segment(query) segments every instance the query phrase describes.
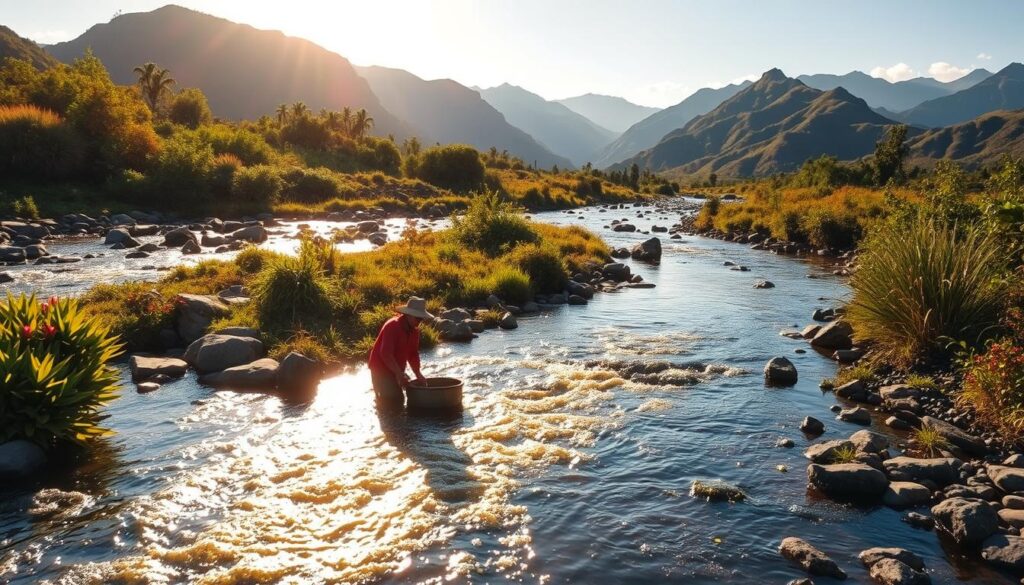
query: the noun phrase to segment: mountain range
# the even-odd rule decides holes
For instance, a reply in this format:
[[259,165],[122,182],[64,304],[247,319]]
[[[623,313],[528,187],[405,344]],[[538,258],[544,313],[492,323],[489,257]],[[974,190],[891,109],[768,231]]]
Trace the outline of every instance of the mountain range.
[[506,150],[545,169],[556,165],[565,168],[573,166],[569,160],[554,154],[524,131],[508,123],[504,116],[482,98],[479,93],[449,79],[426,81],[404,70],[379,67],[357,67],[357,72],[368,81],[372,90],[387,110],[411,124],[424,142],[463,143],[485,150],[493,146],[500,150]]
[[801,75],[796,78],[813,89],[830,90],[840,86],[861,98],[873,108],[881,108],[890,112],[900,112],[914,107],[925,101],[949,95],[970,87],[993,74],[985,69],[976,69],[956,80],[944,83],[932,78],[920,77],[904,81],[892,82],[857,71],[853,71],[844,75],[821,74],[809,75]]
[[598,125],[617,133],[623,132],[634,124],[647,117],[658,112],[660,108],[651,107],[635,104],[621,97],[589,93],[583,95],[555,100],[575,112],[589,119]]
[[915,125],[932,128],[962,123],[992,111],[1024,108],[1024,64],[1012,63],[976,84],[950,95],[926,101],[897,115],[897,119]]
[[8,27],[0,25],[0,61],[6,58],[15,58],[30,61],[36,68],[44,68],[56,64],[57,60],[34,42],[20,36]]
[[947,127],[930,130],[918,136],[909,142],[911,164],[922,166],[930,166],[940,159],[952,159],[969,166],[992,163],[1005,154],[1020,156],[1024,153],[1024,109],[1014,111],[999,111],[987,113],[967,122]]

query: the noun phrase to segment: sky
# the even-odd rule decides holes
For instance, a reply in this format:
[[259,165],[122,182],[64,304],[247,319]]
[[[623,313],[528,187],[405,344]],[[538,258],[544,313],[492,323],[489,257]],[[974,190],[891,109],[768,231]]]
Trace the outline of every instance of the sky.
[[[552,100],[587,93],[621,96],[639,104],[664,107],[678,102],[696,90],[758,77],[764,71],[776,66],[791,76],[809,73],[846,73],[854,69],[895,81],[922,75],[949,81],[980,67],[995,71],[1014,61],[1024,61],[1024,3],[1016,0],[865,0],[857,2],[776,0],[721,0],[701,2],[678,0],[380,0],[349,1],[177,0],[177,4],[224,18],[308,39],[344,56],[357,65],[378,65],[405,69],[425,79],[450,78],[468,86],[491,87],[508,81]],[[95,23],[108,21],[118,12],[143,12],[168,4],[167,0],[0,0],[0,23],[42,44],[74,39]]]

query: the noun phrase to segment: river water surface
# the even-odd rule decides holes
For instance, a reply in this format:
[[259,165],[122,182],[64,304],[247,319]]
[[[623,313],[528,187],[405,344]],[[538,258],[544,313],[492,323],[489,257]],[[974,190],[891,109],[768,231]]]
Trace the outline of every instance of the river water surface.
[[[465,380],[465,413],[457,419],[431,420],[377,412],[364,367],[324,381],[311,405],[291,405],[269,396],[204,389],[190,376],[141,396],[129,385],[108,410],[117,435],[99,447],[93,461],[31,489],[0,493],[0,578],[16,583],[435,583],[784,583],[803,574],[778,555],[777,546],[785,536],[801,536],[830,554],[858,583],[869,580],[855,554],[871,546],[903,546],[923,556],[934,582],[1013,583],[941,545],[935,534],[909,527],[893,509],[842,507],[807,493],[803,449],[812,442],[796,428],[807,414],[826,422],[825,440],[845,437],[862,427],[835,420],[829,408],[836,400],[818,389],[820,379],[834,374],[835,363],[779,333],[806,325],[814,308],[836,305],[848,292],[828,267],[700,237],[665,239],[661,266],[633,265],[655,288],[600,294],[586,307],[567,306],[520,320],[519,330],[486,332],[469,344],[445,344],[424,355],[425,371]],[[537,214],[542,221],[590,226],[614,246],[629,245],[649,236],[602,230],[608,220],[634,211]],[[721,479],[742,487],[751,497],[741,504],[709,503],[688,494],[694,479]],[[779,354],[793,360],[801,379],[792,389],[765,388],[761,371],[766,361]],[[641,229],[674,223],[657,215],[633,220]],[[66,278],[68,291],[90,284],[87,272]],[[750,267],[750,272],[733,271],[722,265],[727,260]],[[795,440],[794,450],[774,446],[781,436]],[[758,278],[774,281],[775,289],[753,289]]]

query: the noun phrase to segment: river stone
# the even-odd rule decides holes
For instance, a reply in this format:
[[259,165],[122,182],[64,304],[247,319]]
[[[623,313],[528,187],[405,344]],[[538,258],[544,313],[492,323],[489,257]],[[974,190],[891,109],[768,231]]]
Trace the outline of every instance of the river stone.
[[888,448],[889,444],[888,438],[881,434],[864,429],[856,432],[851,435],[849,439],[857,450],[872,453],[878,453]]
[[267,240],[269,236],[269,232],[262,226],[258,225],[253,225],[235,231],[230,234],[231,238],[237,241],[245,241],[253,243],[261,243]]
[[132,380],[137,382],[147,380],[157,375],[164,375],[172,377],[181,377],[186,373],[188,366],[187,362],[177,358],[157,357],[152,357],[140,355],[132,355],[129,361],[129,365],[132,376]]
[[989,465],[987,468],[988,475],[996,486],[1003,491],[1009,493],[1020,492],[1024,492],[1024,469],[997,465]]
[[866,425],[871,423],[871,416],[869,411],[862,407],[852,407],[854,408],[842,409],[837,417],[840,420],[853,423]]
[[940,458],[922,459],[903,456],[899,456],[884,461],[885,472],[892,481],[907,481],[920,483],[925,481],[932,482],[940,486],[944,486],[956,482],[959,478],[960,461],[952,458]]
[[1024,539],[1017,535],[995,534],[983,541],[981,553],[985,560],[999,567],[1017,572],[1024,572]]
[[994,509],[986,502],[956,498],[950,498],[939,503],[931,509],[937,525],[941,527],[953,537],[956,542],[962,545],[971,545],[978,544],[997,532],[999,523],[999,517]]
[[160,384],[155,382],[139,382],[136,386],[137,393],[142,394],[150,393],[155,391],[160,388]]
[[143,252],[150,253],[158,251],[161,248],[156,244],[151,242],[141,245],[137,251]]
[[104,240],[104,244],[109,245],[125,242],[126,240],[133,239],[128,230],[124,228],[114,228],[107,232]]
[[868,392],[864,383],[861,380],[857,379],[837,387],[834,391],[835,395],[844,399],[859,402],[864,402],[867,398]]
[[895,508],[911,507],[924,504],[930,501],[932,497],[932,492],[926,487],[920,484],[912,482],[894,481],[889,484],[886,491],[883,495],[883,503],[888,506]]
[[515,329],[519,326],[514,315],[510,312],[505,312],[501,317],[498,323],[500,328],[508,330]]
[[147,258],[151,255],[149,253],[142,251],[134,251],[126,254],[125,257],[127,259],[142,259]]
[[845,320],[836,320],[827,324],[820,329],[811,340],[811,344],[820,348],[836,350],[839,349],[850,349],[852,346],[852,328]]
[[813,417],[808,416],[803,419],[800,426],[800,430],[810,435],[819,435],[823,433],[825,429],[824,424],[819,420]]
[[190,343],[202,336],[214,319],[226,316],[230,313],[228,306],[216,297],[208,295],[195,295],[182,293],[176,296],[177,310],[177,326],[178,334],[185,343]]
[[433,326],[437,329],[440,338],[445,341],[471,341],[473,338],[473,330],[465,321],[457,322],[447,319],[436,319]]
[[662,248],[660,238],[653,237],[635,245],[631,251],[631,257],[636,260],[656,263],[660,261],[662,254]]
[[228,387],[239,390],[272,388],[276,385],[277,373],[280,364],[275,360],[270,358],[262,358],[247,364],[231,367],[221,371],[199,377],[199,383],[215,387]]
[[26,260],[26,256],[24,248],[13,246],[0,246],[0,262],[23,262]]
[[765,280],[758,280],[754,282],[753,288],[758,289],[770,289],[775,287],[775,284],[773,282]]
[[621,282],[628,281],[631,276],[631,272],[630,267],[622,263],[608,263],[603,266],[602,271],[603,276],[617,282]]
[[361,233],[367,234],[377,232],[382,228],[378,222],[374,221],[366,220],[368,221],[362,221],[357,224],[356,225],[357,230]]
[[770,385],[789,386],[796,384],[798,377],[797,370],[791,361],[784,357],[774,357],[764,367],[765,382]]
[[376,246],[382,246],[388,242],[388,233],[385,231],[378,231],[370,234],[367,238],[370,243]]
[[821,326],[816,324],[812,324],[807,326],[800,332],[803,339],[811,339],[821,330]]
[[136,224],[136,220],[130,216],[126,214],[115,214],[110,216],[110,220],[111,224],[116,225],[132,225]]
[[0,272],[0,284],[3,284],[12,282],[15,280],[13,276],[6,272]]
[[278,370],[277,380],[278,390],[285,395],[297,398],[307,398],[316,392],[323,374],[323,367],[319,362],[296,352],[291,352],[281,361]]
[[213,334],[208,334],[192,342],[185,351],[184,360],[202,374],[224,370],[232,367],[250,363],[259,358],[263,353],[263,343],[255,338]]
[[613,226],[612,230],[616,232],[635,232],[637,229],[635,225],[628,223],[620,223]]
[[36,474],[46,463],[47,459],[45,451],[35,443],[21,439],[17,439],[0,444],[0,480],[9,481],[21,480]]
[[868,465],[861,463],[850,463],[826,465],[812,464],[808,466],[807,471],[809,482],[827,496],[842,499],[862,499],[877,498],[885,492],[889,482],[885,475],[880,471]]
[[225,236],[221,235],[203,234],[200,243],[202,247],[213,247],[215,248],[226,244],[228,240]]
[[920,390],[905,384],[895,384],[881,387],[878,392],[884,400],[907,398],[919,398],[921,394]]
[[135,225],[128,228],[129,233],[134,237],[150,236],[157,235],[160,230],[160,226],[155,224],[146,224],[142,225]]
[[851,451],[855,448],[853,442],[846,440],[831,440],[812,445],[805,450],[804,456],[814,463],[823,464],[830,464],[835,462],[838,451]]
[[934,429],[945,438],[948,442],[964,451],[967,454],[980,457],[986,455],[988,450],[983,440],[962,430],[955,426],[942,420],[929,416],[923,416],[921,419],[922,423]]
[[858,556],[859,560],[867,567],[871,567],[876,563],[884,559],[894,559],[903,563],[916,571],[925,571],[925,563],[919,556],[912,552],[902,548],[890,547],[891,548],[879,547],[874,547],[862,551]]
[[222,335],[228,335],[240,337],[249,337],[259,339],[260,337],[260,330],[251,327],[237,326],[230,326],[228,327],[223,327],[213,332],[214,333]]
[[730,484],[717,480],[708,481],[694,480],[691,485],[690,495],[694,497],[698,497],[706,499],[710,501],[721,501],[738,502],[747,498],[746,494],[739,488]]
[[179,247],[183,246],[188,242],[198,245],[198,239],[195,234],[186,227],[179,227],[168,232],[164,235],[164,239],[162,243],[163,247]]
[[202,251],[200,245],[194,242],[189,241],[184,244],[181,248],[181,254],[187,255],[200,254]]
[[929,576],[922,572],[916,571],[906,564],[894,558],[882,558],[870,566],[869,575],[874,581],[883,585],[929,585],[931,581]]
[[473,318],[473,315],[467,310],[463,308],[452,308],[441,312],[439,316],[442,319],[447,319],[455,322],[459,322]]
[[787,537],[781,542],[779,551],[782,556],[798,564],[809,574],[836,578],[842,580],[846,579],[846,573],[830,558],[824,553],[802,539],[795,537]]
[[1004,508],[1002,508],[996,511],[1000,519],[1007,525],[1019,529],[1024,527],[1024,510]]

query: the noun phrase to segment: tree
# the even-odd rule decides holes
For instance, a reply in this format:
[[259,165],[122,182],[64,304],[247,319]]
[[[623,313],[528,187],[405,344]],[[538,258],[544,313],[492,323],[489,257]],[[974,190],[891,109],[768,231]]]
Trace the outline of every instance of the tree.
[[360,139],[366,136],[372,128],[374,124],[374,119],[370,117],[365,109],[361,109],[356,112],[351,125],[351,136],[356,139]]
[[909,153],[909,148],[905,143],[908,129],[907,125],[895,125],[889,127],[884,138],[876,144],[875,155],[875,180],[877,185],[883,186],[892,181],[896,183],[904,182],[906,175],[904,165],[905,160]]
[[289,116],[289,107],[285,104],[280,104],[275,111],[277,120],[279,127],[284,125],[287,121]]
[[414,136],[407,139],[403,142],[402,149],[403,154],[408,157],[415,157],[421,152],[421,144],[417,137]]
[[201,125],[211,123],[212,115],[205,95],[199,89],[189,88],[178,93],[172,100],[168,113],[168,117],[172,122],[184,125],[194,129]]
[[640,172],[639,166],[635,163],[633,163],[630,168],[629,182],[631,187],[636,190],[639,186],[639,182]]
[[308,114],[309,110],[307,105],[300,101],[292,104],[291,109],[291,116],[296,119],[304,117]]
[[715,187],[717,184],[718,177],[716,173],[711,173],[709,176],[709,182],[711,187]]
[[134,72],[138,75],[138,85],[144,99],[152,112],[156,113],[161,98],[170,91],[171,87],[177,82],[169,75],[168,69],[161,68],[152,62],[148,62],[143,65],[134,68]]

